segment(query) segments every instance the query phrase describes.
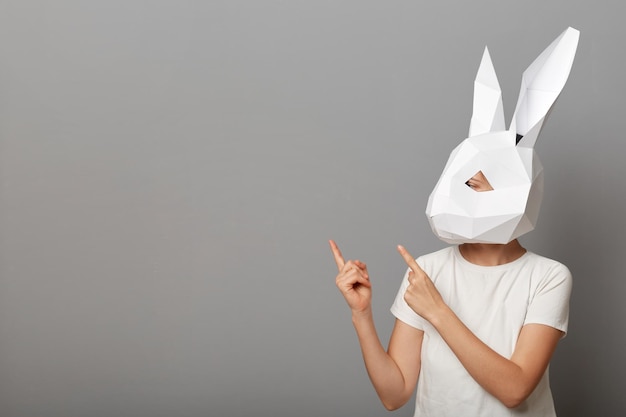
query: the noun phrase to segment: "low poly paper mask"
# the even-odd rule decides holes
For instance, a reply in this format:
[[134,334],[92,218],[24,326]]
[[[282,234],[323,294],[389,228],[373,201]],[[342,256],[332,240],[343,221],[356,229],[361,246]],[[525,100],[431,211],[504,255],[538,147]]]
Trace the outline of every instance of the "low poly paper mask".
[[[566,30],[541,53],[523,74],[519,97],[509,130],[505,129],[501,91],[489,53],[486,47],[474,85],[473,113],[468,137],[452,151],[442,174],[429,198],[426,213],[434,233],[441,239],[449,243],[494,243],[505,244],[534,229],[536,223],[543,194],[543,168],[534,149],[535,142],[550,111],[566,82],[575,56],[580,32],[570,27]],[[480,171],[494,190],[480,192],[469,187],[466,183]]]

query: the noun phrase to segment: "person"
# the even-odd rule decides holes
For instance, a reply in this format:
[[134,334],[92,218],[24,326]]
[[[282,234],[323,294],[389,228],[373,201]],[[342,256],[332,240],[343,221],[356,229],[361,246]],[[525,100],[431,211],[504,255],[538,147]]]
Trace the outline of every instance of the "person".
[[408,267],[391,310],[396,318],[387,349],[383,348],[375,328],[371,307],[372,285],[366,264],[358,260],[345,260],[337,244],[329,241],[338,270],[336,284],[349,306],[368,374],[383,405],[390,410],[402,407],[416,391],[415,417],[484,417],[515,416],[552,417],[556,415],[549,383],[549,364],[558,343],[567,333],[572,280],[570,271],[562,264],[526,250],[516,238],[534,229],[543,193],[543,170],[533,146],[568,77],[578,44],[579,32],[570,26],[548,46],[524,72],[519,98],[509,129],[505,130],[501,91],[490,56],[486,47],[474,84],[474,107],[468,137],[453,150],[428,201],[426,213],[433,232],[452,246],[415,259],[402,245],[397,248]]
[[[336,284],[350,308],[368,375],[383,405],[390,411],[406,404],[417,387],[415,416],[555,416],[555,411],[548,380],[548,366],[557,344],[567,331],[571,277],[569,270],[561,264],[528,251],[515,239],[505,244],[463,243],[414,259],[402,245],[397,248],[408,268],[391,310],[396,317],[387,350],[383,348],[375,327],[371,307],[372,285],[366,264],[359,260],[345,260],[338,246],[333,240],[329,241],[338,270]],[[481,171],[465,183],[478,193],[494,190]]]

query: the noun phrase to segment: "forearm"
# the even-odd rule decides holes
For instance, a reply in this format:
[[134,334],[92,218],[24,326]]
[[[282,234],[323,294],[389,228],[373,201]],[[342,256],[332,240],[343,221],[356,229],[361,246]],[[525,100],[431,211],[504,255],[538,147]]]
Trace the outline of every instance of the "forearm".
[[376,331],[371,310],[371,309],[366,310],[368,311],[358,314],[353,313],[352,319],[358,338],[366,368],[371,381],[381,401],[385,407],[390,410],[397,409],[407,402],[412,392],[412,387],[408,386],[402,373],[399,367],[392,357],[386,352],[381,343]]
[[468,372],[478,384],[508,407],[515,407],[525,400],[535,387],[538,381],[536,377],[528,375],[524,372],[523,368],[513,361],[502,356],[488,346],[472,333],[450,309],[446,308],[431,322]]

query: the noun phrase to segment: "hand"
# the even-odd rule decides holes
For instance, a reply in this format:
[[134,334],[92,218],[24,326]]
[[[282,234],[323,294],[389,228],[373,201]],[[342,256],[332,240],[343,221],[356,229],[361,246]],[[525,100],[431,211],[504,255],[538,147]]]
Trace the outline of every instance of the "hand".
[[329,242],[339,272],[336,278],[336,284],[345,299],[353,313],[362,313],[366,311],[370,308],[372,295],[368,272],[365,264],[357,260],[353,260],[345,261],[336,243],[332,239]]
[[404,295],[404,299],[412,310],[430,322],[444,309],[447,307],[441,296],[432,281],[424,271],[419,266],[413,257],[403,246],[398,245],[398,251],[410,268],[408,279],[409,285]]

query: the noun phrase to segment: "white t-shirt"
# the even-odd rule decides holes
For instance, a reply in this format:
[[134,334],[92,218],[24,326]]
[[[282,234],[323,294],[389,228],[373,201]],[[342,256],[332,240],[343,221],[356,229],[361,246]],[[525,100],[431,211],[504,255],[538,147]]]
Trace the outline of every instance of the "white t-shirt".
[[[521,327],[529,323],[539,323],[567,332],[569,305],[572,281],[570,271],[559,262],[528,252],[513,262],[496,266],[481,266],[470,263],[462,257],[456,245],[416,259],[418,264],[432,280],[446,303],[466,326],[480,339],[498,353],[507,358],[512,356]],[[465,369],[432,325],[412,310],[404,300],[404,294],[408,285],[408,270],[390,311],[400,320],[411,326],[424,331],[421,353],[421,368],[418,381],[415,416],[445,417],[514,416],[553,417],[555,413],[547,369],[534,391],[522,405],[510,410],[480,386]]]

